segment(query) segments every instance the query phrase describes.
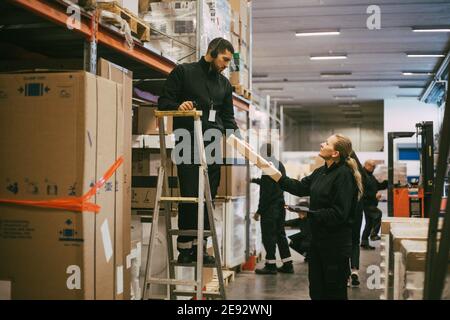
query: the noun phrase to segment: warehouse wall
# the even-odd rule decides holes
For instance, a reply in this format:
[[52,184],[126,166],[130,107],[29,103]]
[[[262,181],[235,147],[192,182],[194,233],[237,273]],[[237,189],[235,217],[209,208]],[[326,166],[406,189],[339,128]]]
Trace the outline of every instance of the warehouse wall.
[[383,146],[383,124],[380,122],[365,123],[364,125],[354,125],[350,126],[346,124],[330,122],[332,123],[299,123],[298,126],[289,132],[285,133],[286,140],[285,143],[285,151],[312,151],[320,149],[320,144],[324,141],[331,135],[338,133],[344,134],[351,139],[356,151],[372,152],[379,151]]
[[[424,121],[433,121],[434,125],[434,134],[438,133],[439,119],[439,110],[437,105],[423,103],[413,98],[409,99],[386,99],[384,102],[384,125],[385,131],[384,135],[385,151],[385,160],[387,164],[387,147],[387,136],[388,132],[397,131],[416,131],[415,124]],[[418,176],[420,173],[420,165],[419,161],[401,161],[407,164],[407,176]],[[416,146],[416,138],[415,134],[412,138],[406,138],[396,139],[394,143],[394,162],[398,158],[396,144],[411,144],[411,146]]]

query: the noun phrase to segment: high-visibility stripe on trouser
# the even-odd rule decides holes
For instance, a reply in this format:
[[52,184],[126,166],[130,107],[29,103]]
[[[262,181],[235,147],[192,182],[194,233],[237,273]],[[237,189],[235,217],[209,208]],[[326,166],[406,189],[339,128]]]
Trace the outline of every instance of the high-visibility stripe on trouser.
[[291,261],[292,261],[292,257],[287,257],[289,258],[285,258],[281,260],[284,264],[285,263]]
[[177,242],[177,248],[180,249],[192,249],[193,243],[193,241],[188,241],[190,242]]
[[276,260],[266,260],[266,263],[269,264],[276,264]]

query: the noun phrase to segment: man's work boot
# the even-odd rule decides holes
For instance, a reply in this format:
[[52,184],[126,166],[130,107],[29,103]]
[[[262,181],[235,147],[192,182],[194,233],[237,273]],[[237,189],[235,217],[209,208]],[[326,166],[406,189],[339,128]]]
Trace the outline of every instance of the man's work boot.
[[276,264],[267,264],[267,262],[263,268],[255,269],[255,273],[258,274],[277,274],[277,269]]
[[294,273],[294,270],[292,261],[288,261],[290,262],[283,263],[282,267],[277,268],[277,271],[283,273],[287,273],[291,274]]
[[179,253],[177,261],[179,263],[191,263],[193,262],[192,257],[192,249],[178,249],[179,251]]
[[[203,264],[215,264],[215,257],[208,254],[206,246],[204,246],[203,249]],[[197,246],[193,246],[192,255],[191,259],[194,261],[197,261]]]

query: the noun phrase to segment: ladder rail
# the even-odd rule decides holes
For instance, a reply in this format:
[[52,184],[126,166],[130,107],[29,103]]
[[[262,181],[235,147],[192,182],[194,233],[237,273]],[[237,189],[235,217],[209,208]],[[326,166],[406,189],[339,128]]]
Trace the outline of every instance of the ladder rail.
[[[166,166],[168,157],[167,152],[165,136],[165,130],[164,117],[159,117],[159,129],[161,160],[161,166],[166,174],[163,175],[163,181],[164,195],[167,197],[171,196],[169,186],[167,170]],[[170,202],[164,202],[164,206],[166,214],[165,217],[166,235],[166,239],[168,251],[168,258],[167,262],[169,274],[169,278],[174,279],[175,277],[175,268],[170,262],[172,259],[174,254],[173,251],[173,240],[172,236],[169,231],[172,227],[171,218],[170,214],[172,205]],[[168,284],[167,289],[169,294],[169,298],[172,300],[174,297],[173,293],[176,286]],[[160,198],[156,199],[159,203]]]
[[162,178],[164,174],[164,169],[160,167],[158,177],[156,198],[150,231],[150,238],[149,245],[147,251],[147,256],[145,272],[144,277],[143,291],[141,296],[144,300],[147,292],[147,279],[149,274],[151,275],[152,270],[151,265],[153,252],[153,248],[154,242],[158,232],[159,218],[159,203],[158,198],[161,196],[163,179]]

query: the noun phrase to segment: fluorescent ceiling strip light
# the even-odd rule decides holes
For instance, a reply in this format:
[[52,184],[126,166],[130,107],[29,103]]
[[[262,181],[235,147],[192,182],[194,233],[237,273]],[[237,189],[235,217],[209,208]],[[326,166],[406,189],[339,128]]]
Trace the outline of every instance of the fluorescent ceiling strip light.
[[280,87],[278,88],[259,88],[259,91],[282,91],[285,89]]
[[321,77],[334,77],[345,76],[352,75],[352,73],[350,72],[323,72],[322,74],[321,72]]
[[299,37],[318,36],[341,35],[339,30],[324,30],[320,31],[318,30],[316,31],[310,30],[308,31],[300,31],[296,32],[296,36]]
[[341,104],[337,106],[340,108],[358,108],[361,106],[358,104]]
[[436,58],[445,57],[445,55],[443,54],[424,54],[414,53],[411,53],[407,54],[407,57],[412,58]]
[[341,96],[334,96],[334,99],[339,100],[352,100],[356,99],[356,96],[354,95],[345,95]]
[[347,59],[347,56],[345,55],[329,55],[327,56],[310,56],[310,60],[342,60]]
[[402,75],[407,76],[430,76],[434,75],[434,73],[420,72],[402,72]]
[[450,28],[449,27],[445,27],[425,28],[413,27],[412,30],[414,32],[450,32]]
[[329,89],[333,91],[346,91],[355,90],[355,86],[330,86]]

